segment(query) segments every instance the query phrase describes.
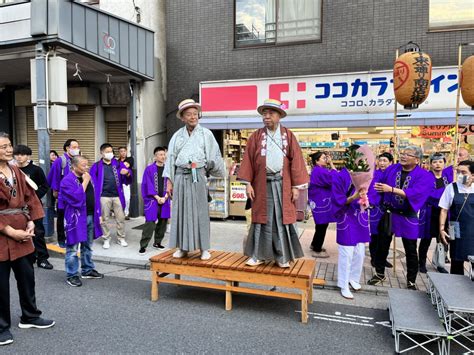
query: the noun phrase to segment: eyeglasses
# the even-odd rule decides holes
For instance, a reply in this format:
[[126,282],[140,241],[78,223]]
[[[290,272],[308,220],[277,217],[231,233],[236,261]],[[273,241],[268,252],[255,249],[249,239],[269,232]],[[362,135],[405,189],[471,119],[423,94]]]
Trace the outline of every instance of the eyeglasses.
[[1,146],[0,145],[0,150],[5,150],[11,148],[9,149],[13,148],[12,144],[11,143],[9,144],[5,144]]
[[404,153],[400,153],[401,158],[403,156],[408,157],[406,156],[414,158],[418,158],[418,156],[411,154],[406,153],[402,152]]

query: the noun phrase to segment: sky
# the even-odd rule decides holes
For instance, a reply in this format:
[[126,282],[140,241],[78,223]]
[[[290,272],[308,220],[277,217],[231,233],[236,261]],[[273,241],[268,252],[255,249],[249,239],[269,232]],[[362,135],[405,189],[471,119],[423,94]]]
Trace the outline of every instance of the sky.
[[252,24],[259,32],[260,38],[264,38],[265,34],[265,8],[266,0],[236,0],[236,24],[244,23],[248,29],[251,30]]

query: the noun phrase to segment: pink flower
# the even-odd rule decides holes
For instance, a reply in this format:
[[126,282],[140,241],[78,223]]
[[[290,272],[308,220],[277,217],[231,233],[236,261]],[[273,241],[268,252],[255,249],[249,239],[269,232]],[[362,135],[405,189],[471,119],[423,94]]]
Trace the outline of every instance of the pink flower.
[[283,103],[284,104],[281,104],[280,108],[284,110],[287,109],[287,105]]

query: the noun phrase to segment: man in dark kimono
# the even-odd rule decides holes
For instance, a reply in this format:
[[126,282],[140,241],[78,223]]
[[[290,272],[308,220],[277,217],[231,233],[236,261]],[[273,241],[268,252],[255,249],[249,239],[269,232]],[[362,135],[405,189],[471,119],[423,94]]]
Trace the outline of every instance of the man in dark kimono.
[[381,234],[376,253],[375,264],[376,274],[368,281],[368,285],[378,285],[385,281],[385,265],[389,250],[393,232],[396,237],[401,237],[405,250],[407,269],[407,288],[415,290],[418,267],[417,240],[420,236],[420,228],[419,213],[434,187],[434,180],[433,175],[419,167],[422,157],[422,150],[416,146],[407,146],[400,154],[400,163],[392,165],[385,170],[380,180],[374,186],[376,191],[383,194],[383,202],[386,208],[391,212],[392,224],[392,233],[387,233]]
[[252,225],[250,229],[244,253],[251,258],[246,263],[251,266],[259,265],[266,261],[275,261],[281,267],[289,267],[291,261],[304,255],[298,238],[295,202],[298,198],[299,188],[305,186],[309,180],[301,150],[297,139],[290,130],[280,125],[280,119],[287,116],[279,100],[267,99],[257,110],[262,116],[265,127],[258,130],[250,136],[242,163],[237,177],[247,183],[247,195],[252,201]]
[[[33,164],[31,159],[32,151],[28,146],[22,145],[17,145],[14,149],[14,155],[16,163],[20,170],[24,173],[37,185],[36,194],[40,202],[49,189],[45,175],[42,169],[38,166]],[[35,247],[35,253],[37,266],[44,269],[53,269],[53,265],[48,261],[49,255],[45,240],[45,230],[43,222],[43,217],[34,221],[35,225],[35,236],[33,240]]]
[[13,148],[8,135],[0,131],[0,346],[13,343],[13,337],[10,331],[11,324],[10,307],[10,276],[12,269],[16,279],[22,314],[18,326],[22,329],[33,328],[44,329],[54,326],[55,322],[41,318],[41,312],[36,305],[34,269],[33,265],[34,255],[34,246],[32,241],[35,226],[33,221],[44,217],[44,212],[42,206],[33,189],[26,181],[25,176],[18,167],[8,164],[13,158]]
[[166,158],[165,148],[157,146],[154,150],[154,157],[155,161],[146,168],[143,175],[141,188],[144,205],[145,225],[141,237],[139,254],[145,254],[148,244],[154,233],[154,242],[153,247],[161,250],[165,248],[161,243],[163,241],[167,226],[168,220],[170,217],[170,200],[166,191],[167,183],[167,178],[163,177],[164,165]]
[[[74,139],[68,139],[63,146],[64,153],[62,156],[55,160],[50,169],[47,179],[49,185],[53,193],[53,197],[57,198],[59,193],[61,180],[67,175],[69,174],[71,165],[70,161],[73,156],[80,155],[80,149],[78,141]],[[65,239],[66,241],[64,230],[64,209],[60,201],[58,199],[57,212],[56,231],[57,235],[58,245],[63,248],[65,248]]]
[[95,200],[94,187],[90,174],[88,172],[88,160],[84,157],[80,156],[76,156],[71,159],[71,172],[61,181],[59,198],[61,199],[64,207],[65,220],[66,246],[65,265],[67,277],[65,282],[72,287],[78,287],[83,285],[79,277],[79,262],[77,254],[80,243],[81,277],[85,279],[98,279],[103,278],[103,274],[98,273],[92,260],[92,248],[93,240],[99,238],[102,234],[102,230],[100,226],[100,203]]

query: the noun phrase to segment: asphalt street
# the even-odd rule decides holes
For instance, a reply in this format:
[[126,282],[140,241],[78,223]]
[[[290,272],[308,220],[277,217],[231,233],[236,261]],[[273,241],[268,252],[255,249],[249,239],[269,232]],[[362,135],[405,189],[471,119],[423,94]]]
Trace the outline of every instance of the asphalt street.
[[[336,291],[329,291],[323,296],[315,291],[315,298],[325,300],[309,305],[310,318],[308,324],[300,324],[299,303],[294,301],[245,295],[235,295],[233,311],[224,311],[224,294],[220,292],[170,285],[160,285],[160,301],[150,302],[150,282],[145,280],[146,271],[142,270],[137,278],[133,270],[125,270],[131,278],[107,275],[103,280],[85,280],[81,288],[68,287],[64,281],[64,272],[59,270],[48,271],[36,269],[37,291],[37,302],[45,317],[55,319],[57,323],[55,327],[45,330],[22,330],[17,327],[20,313],[15,281],[11,278],[12,332],[15,340],[13,344],[1,348],[0,352],[7,354],[30,353],[40,354],[53,353],[220,353],[313,353],[336,354],[376,354],[393,353],[394,342],[387,324],[389,317],[383,302],[376,308],[359,307],[331,302],[342,299]],[[365,297],[376,298],[380,296],[366,295]]]

